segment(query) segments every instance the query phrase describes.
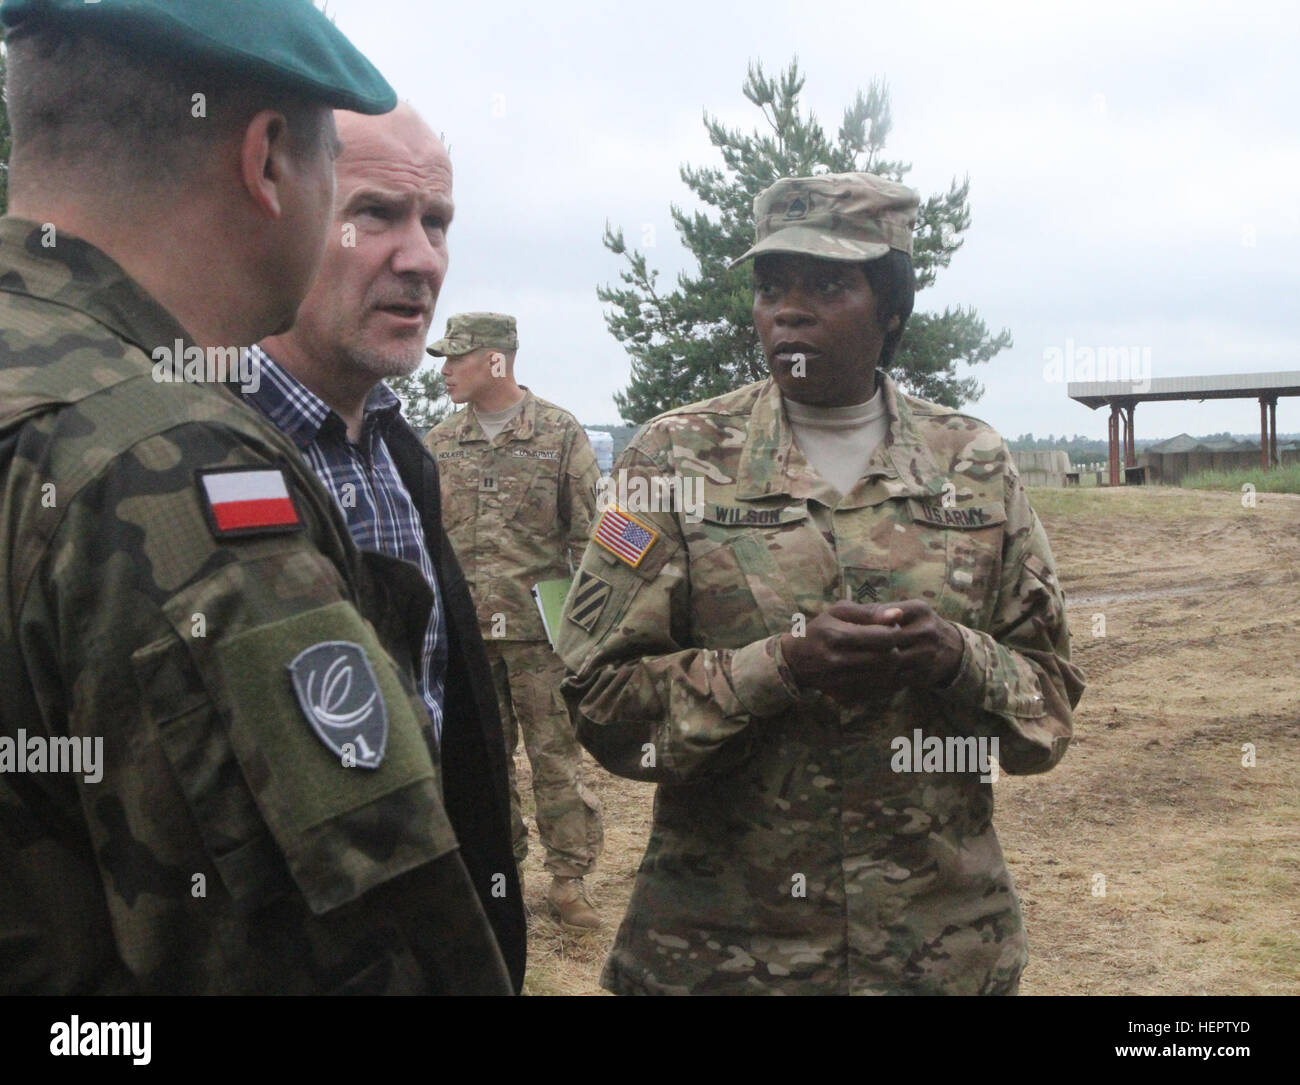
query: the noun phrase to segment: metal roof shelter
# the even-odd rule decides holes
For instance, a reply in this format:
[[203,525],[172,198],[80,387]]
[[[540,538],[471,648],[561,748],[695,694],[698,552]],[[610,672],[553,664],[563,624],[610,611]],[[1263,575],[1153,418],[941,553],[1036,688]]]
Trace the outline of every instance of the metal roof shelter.
[[1067,384],[1067,396],[1093,409],[1109,405],[1109,453],[1110,485],[1118,485],[1120,472],[1120,426],[1123,419],[1124,467],[1136,466],[1133,414],[1138,402],[1159,401],[1252,398],[1259,399],[1261,416],[1261,467],[1266,470],[1278,461],[1276,417],[1277,399],[1283,396],[1300,396],[1300,371],[1236,374],[1093,382],[1071,382]]

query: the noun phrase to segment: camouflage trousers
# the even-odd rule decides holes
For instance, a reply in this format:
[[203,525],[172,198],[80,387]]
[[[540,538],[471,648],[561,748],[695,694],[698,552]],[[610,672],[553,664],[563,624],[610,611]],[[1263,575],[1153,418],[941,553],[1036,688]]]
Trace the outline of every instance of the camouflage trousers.
[[604,844],[599,800],[581,783],[581,747],[559,689],[566,670],[547,642],[506,642],[487,640],[486,645],[505,734],[511,802],[512,840],[516,862],[522,862],[528,851],[528,831],[522,817],[514,757],[521,731],[532,772],[538,831],[546,851],[545,870],[556,876],[583,876],[592,870]]

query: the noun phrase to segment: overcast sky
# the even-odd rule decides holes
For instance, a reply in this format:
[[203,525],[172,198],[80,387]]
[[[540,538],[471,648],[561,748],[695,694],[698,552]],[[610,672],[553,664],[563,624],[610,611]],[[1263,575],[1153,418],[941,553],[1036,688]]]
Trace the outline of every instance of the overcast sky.
[[[434,320],[435,337],[451,313],[478,308],[512,312],[520,325],[519,379],[590,424],[618,421],[612,395],[627,383],[630,359],[606,328],[595,286],[616,280],[622,262],[600,245],[605,220],[624,228],[630,244],[653,232],[650,261],[666,281],[692,263],[672,230],[668,204],[694,206],[678,167],[721,164],[702,127],[704,110],[749,130],[762,119],[740,92],[750,60],[776,71],[797,55],[806,77],[805,102],[833,135],[845,105],[876,76],[888,80],[895,126],[885,154],[914,164],[906,181],[928,196],[969,172],[973,223],[951,267],[917,300],[918,311],[973,305],[992,329],[1009,328],[1016,345],[974,371],[987,392],[967,408],[1011,438],[1026,431],[1106,436],[1105,412],[1079,406],[1043,374],[1052,351],[1126,347],[1148,353],[1152,377],[1300,369],[1300,122],[1300,5],[1294,3],[909,3],[546,3],[434,4],[426,0],[331,0],[337,22],[452,146],[457,214],[450,236],[451,265]],[[1139,405],[1135,419],[1138,438],[1217,431],[1258,432],[1258,404],[1249,400]],[[1278,430],[1300,432],[1300,399],[1281,400]]]

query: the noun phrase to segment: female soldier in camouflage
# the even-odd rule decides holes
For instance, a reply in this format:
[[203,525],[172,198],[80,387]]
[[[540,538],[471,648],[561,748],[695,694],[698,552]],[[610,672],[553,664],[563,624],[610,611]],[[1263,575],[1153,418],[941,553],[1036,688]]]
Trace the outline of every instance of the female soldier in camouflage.
[[[1014,889],[991,825],[993,762],[1017,774],[1046,771],[1064,754],[1083,677],[1070,663],[1064,604],[1048,543],[1000,436],[976,418],[904,395],[884,372],[912,306],[911,234],[918,198],[900,185],[864,173],[780,180],[755,200],[756,221],[754,318],[772,379],[663,414],[645,426],[616,466],[627,502],[603,512],[568,600],[558,649],[572,673],[564,688],[584,745],[613,773],[658,782],[652,836],[602,982],[619,993],[1015,993],[1026,958],[1026,941]],[[691,477],[704,479],[704,510],[662,507]]]

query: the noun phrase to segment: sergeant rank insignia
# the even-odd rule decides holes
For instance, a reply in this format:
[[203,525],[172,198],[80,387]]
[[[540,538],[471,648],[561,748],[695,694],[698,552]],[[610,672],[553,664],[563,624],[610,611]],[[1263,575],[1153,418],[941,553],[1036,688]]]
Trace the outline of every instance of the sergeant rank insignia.
[[328,641],[311,646],[297,655],[288,667],[298,702],[317,736],[347,767],[378,768],[384,757],[388,732],[386,709],[374,672],[362,647],[352,642]]
[[611,505],[603,511],[593,536],[593,540],[625,563],[634,568],[638,567],[657,539],[658,532],[626,513]]
[[603,610],[609,598],[612,589],[609,583],[589,572],[582,570],[579,574],[572,592],[571,602],[566,616],[585,631],[590,632]]

